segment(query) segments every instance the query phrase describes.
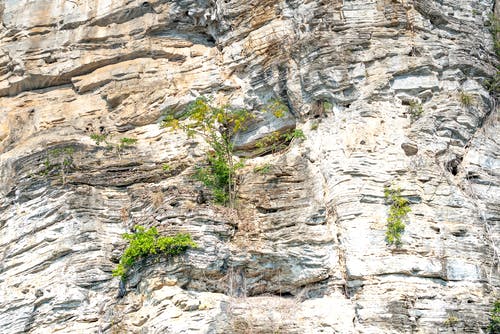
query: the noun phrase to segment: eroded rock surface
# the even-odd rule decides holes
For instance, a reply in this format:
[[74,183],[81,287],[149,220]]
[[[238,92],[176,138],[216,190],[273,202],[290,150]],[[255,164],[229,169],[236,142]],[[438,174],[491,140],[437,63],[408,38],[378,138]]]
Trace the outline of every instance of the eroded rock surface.
[[[0,0],[0,285],[0,328],[7,333],[485,333],[492,303],[500,297],[498,265],[500,258],[500,127],[497,102],[484,83],[496,74],[497,61],[489,28],[494,0],[440,0],[226,1],[108,0],[104,1]],[[198,200],[202,186],[191,177],[207,148],[201,139],[158,127],[163,112],[178,113],[198,95],[212,95],[214,103],[247,108],[260,120],[237,138],[237,145],[243,151],[268,134],[297,127],[305,133],[306,140],[293,140],[285,150],[248,159],[240,172],[237,211]],[[119,280],[110,276],[126,244],[120,235],[137,225],[156,226],[161,233],[189,232],[200,246],[176,258],[147,258],[136,264],[127,282],[125,296],[119,298]],[[386,245],[385,237],[388,206],[384,200],[384,186],[400,187],[412,208],[400,248]],[[278,119],[261,111],[272,100],[284,101],[291,113]],[[94,143],[90,134],[105,134],[110,145]],[[138,139],[135,145],[119,147],[121,137]]]

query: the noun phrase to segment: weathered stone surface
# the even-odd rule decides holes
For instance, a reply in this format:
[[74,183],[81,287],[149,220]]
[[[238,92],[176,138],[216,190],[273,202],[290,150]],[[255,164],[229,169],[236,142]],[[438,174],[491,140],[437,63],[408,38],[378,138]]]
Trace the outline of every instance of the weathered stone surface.
[[413,143],[404,143],[400,145],[402,146],[401,147],[407,156],[412,156],[417,154],[418,152],[418,147]]
[[[499,298],[500,180],[498,100],[483,86],[498,66],[488,25],[490,12],[499,10],[492,0],[446,0],[222,1],[112,0],[98,1],[0,0],[0,259],[0,327],[4,333],[416,333],[486,332],[491,304]],[[199,95],[211,95],[214,103],[250,109],[258,118],[234,140],[243,155],[268,133],[298,128],[306,134],[306,140],[294,139],[286,149],[261,157],[249,158],[239,174],[237,211],[197,201],[202,186],[191,177],[208,148],[202,140],[158,127],[163,112],[178,113]],[[161,233],[189,232],[200,246],[177,258],[143,258],[133,269],[120,299],[118,279],[110,276],[126,244],[120,235],[137,225],[156,226]],[[388,206],[384,200],[384,186],[400,187],[411,208],[400,248],[386,245],[385,237]],[[285,103],[291,112],[281,119],[262,112],[265,104],[276,99]],[[89,136],[93,133],[106,134],[109,144],[97,145]],[[413,101],[422,105],[422,115],[413,115],[408,104]],[[120,138],[137,138],[135,146],[119,147]],[[460,93],[471,95],[473,104],[463,105]]]

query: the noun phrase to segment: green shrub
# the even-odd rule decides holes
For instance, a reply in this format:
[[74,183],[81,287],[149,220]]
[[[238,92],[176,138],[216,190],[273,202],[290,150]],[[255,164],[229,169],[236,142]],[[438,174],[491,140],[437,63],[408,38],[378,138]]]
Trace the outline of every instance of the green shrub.
[[411,210],[409,206],[409,201],[405,198],[401,196],[401,188],[393,189],[387,186],[384,190],[384,196],[387,204],[391,205],[390,206],[388,214],[387,223],[386,240],[388,244],[393,245],[399,246],[401,243],[401,236],[405,229],[405,225],[404,222],[407,218],[408,214]]
[[96,145],[100,146],[100,143],[108,141],[107,140],[107,135],[105,134],[100,134],[94,133],[90,135],[90,138],[95,141]]
[[[232,193],[236,187],[234,179],[236,170],[241,166],[238,163],[238,168],[231,166],[223,152],[220,150],[218,151],[207,153],[208,166],[204,167],[197,167],[196,169],[195,178],[200,181],[206,186],[211,189],[216,203],[224,205],[229,203],[231,207],[234,200],[232,197]],[[233,187],[230,187],[231,183]]]
[[500,300],[498,300],[494,303],[493,307],[489,325],[488,328],[490,334],[500,334]]
[[196,243],[192,241],[190,234],[183,234],[179,233],[174,236],[164,237],[159,235],[157,229],[153,227],[147,230],[141,226],[135,226],[135,233],[129,234],[128,233],[121,235],[124,239],[129,241],[129,245],[125,250],[118,265],[112,272],[113,276],[119,277],[123,280],[125,280],[129,269],[131,268],[138,259],[152,255],[161,254],[168,256],[172,256],[180,254],[184,252],[190,247],[197,247]]
[[125,146],[131,146],[136,144],[137,143],[137,139],[135,138],[124,137],[120,139],[120,145]]

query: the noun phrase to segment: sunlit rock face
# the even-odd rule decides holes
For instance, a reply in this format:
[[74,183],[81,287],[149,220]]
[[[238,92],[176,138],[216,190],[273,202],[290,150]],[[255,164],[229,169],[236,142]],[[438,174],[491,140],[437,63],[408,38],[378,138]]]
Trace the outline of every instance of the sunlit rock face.
[[[500,129],[498,103],[485,82],[495,76],[497,63],[490,29],[494,0],[316,0],[194,1],[140,0],[0,0],[0,269],[0,332],[9,333],[486,333],[492,304],[500,297],[499,263],[500,217]],[[197,96],[209,96],[213,104],[246,108],[255,115],[254,122],[234,139],[247,166],[239,171],[236,209],[220,207],[199,199],[204,187],[192,177],[208,149],[204,140],[158,126],[163,113],[179,113]],[[126,296],[119,297],[119,280],[111,275],[127,243],[120,236],[137,225],[154,226],[163,234],[190,233],[199,246],[176,258],[153,257],[140,260],[132,269],[126,283]],[[385,239],[389,206],[383,197],[386,186],[399,188],[411,207],[399,247],[388,245]],[[297,128],[306,136],[263,156],[246,152],[267,135]],[[290,109],[282,118],[263,112],[271,101],[280,101]],[[90,134],[107,135],[107,143],[96,144]],[[120,138],[138,139],[134,145],[119,147]]]

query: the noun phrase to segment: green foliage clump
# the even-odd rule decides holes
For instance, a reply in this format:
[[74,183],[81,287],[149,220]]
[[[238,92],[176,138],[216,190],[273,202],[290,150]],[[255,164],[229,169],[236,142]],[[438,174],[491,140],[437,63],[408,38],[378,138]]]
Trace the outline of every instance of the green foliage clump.
[[301,129],[294,129],[293,131],[287,132],[282,135],[283,139],[285,139],[285,141],[290,141],[293,139],[298,139],[302,140],[306,139],[306,137]]
[[462,90],[459,94],[460,103],[465,107],[471,107],[474,101],[474,97],[470,94],[467,93],[463,91]]
[[263,108],[263,111],[268,113],[272,113],[275,117],[280,118],[284,117],[288,112],[289,114],[289,110],[286,104],[281,101],[277,99],[271,99],[269,103]]
[[413,100],[409,102],[409,109],[411,121],[415,121],[421,117],[424,111],[423,108],[422,104],[416,101]]
[[183,234],[179,233],[174,236],[164,237],[159,235],[158,230],[154,227],[147,230],[141,226],[135,226],[135,233],[128,234],[128,233],[121,235],[124,239],[129,241],[129,245],[125,250],[121,258],[119,263],[112,273],[114,277],[119,277],[123,280],[125,280],[129,269],[131,268],[138,259],[152,255],[160,254],[173,256],[178,255],[184,252],[190,247],[197,247],[196,243],[191,238],[190,234]]
[[275,131],[263,137],[256,142],[256,146],[258,149],[258,154],[273,153],[286,147],[286,146],[283,140],[282,135],[279,131]]
[[256,142],[257,152],[255,152],[259,155],[263,155],[267,153],[275,153],[287,147],[288,144],[294,139],[302,140],[306,139],[306,137],[301,129],[294,129],[281,134],[279,131],[275,131],[267,135],[260,139]]
[[108,150],[112,150],[114,148],[119,155],[126,147],[134,146],[137,142],[138,140],[135,138],[124,137],[120,139],[118,144],[116,144],[111,141],[112,137],[108,137],[108,135],[106,134],[100,134],[94,133],[90,135],[90,137],[95,142],[98,147],[101,143],[105,143]]
[[135,138],[124,137],[120,139],[120,145],[123,146],[132,146],[136,144],[137,143],[137,139]]
[[137,143],[137,139],[135,138],[124,137],[120,139],[120,143],[118,144],[116,148],[118,152],[119,152],[123,151],[126,147],[130,147],[135,145]]
[[271,171],[271,167],[273,167],[269,164],[265,164],[263,165],[257,166],[254,168],[254,172],[260,174],[267,174]]
[[[234,146],[231,140],[237,132],[245,128],[246,124],[253,117],[246,109],[236,109],[226,106],[219,107],[211,105],[206,98],[200,97],[190,104],[183,115],[187,122],[180,122],[180,120],[172,115],[168,115],[162,122],[162,127],[167,127],[173,129],[181,129],[190,136],[197,134],[203,137],[212,149],[207,153],[206,166],[199,166],[194,176],[212,190],[214,197],[216,203],[233,207],[235,202],[236,192],[236,174],[237,170],[243,167],[243,163],[236,161],[234,157]],[[279,108],[276,106],[274,111],[279,113]]]
[[451,315],[445,320],[444,325],[448,327],[452,327],[459,323],[459,319],[455,316],[453,315]]
[[232,207],[234,203],[235,199],[236,184],[235,179],[236,171],[244,166],[242,162],[228,162],[227,157],[222,149],[207,153],[208,167],[197,167],[195,175],[195,178],[200,181],[206,186],[211,189],[216,203],[224,205],[228,204]]
[[490,319],[490,323],[488,327],[489,333],[492,334],[500,334],[500,300],[496,300],[493,306],[492,313]]
[[332,111],[333,109],[333,105],[332,103],[328,101],[324,101],[323,103],[323,107],[325,111]]
[[95,141],[96,145],[100,146],[99,145],[103,142],[106,142],[107,140],[107,135],[105,134],[100,134],[94,133],[90,135],[90,138]]
[[390,206],[388,214],[387,223],[386,240],[388,244],[393,245],[399,246],[401,243],[401,236],[405,229],[405,225],[404,222],[407,218],[408,214],[411,210],[409,206],[409,201],[405,198],[401,196],[401,188],[393,189],[387,186],[384,190],[384,196],[387,204],[391,205]]

